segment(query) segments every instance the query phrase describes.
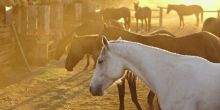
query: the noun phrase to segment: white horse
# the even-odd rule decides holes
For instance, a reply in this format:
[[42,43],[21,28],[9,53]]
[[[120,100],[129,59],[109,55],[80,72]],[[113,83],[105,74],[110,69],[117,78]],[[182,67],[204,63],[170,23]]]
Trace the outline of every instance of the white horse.
[[90,91],[93,95],[97,96],[101,96],[108,87],[112,85],[115,81],[119,79],[123,76],[124,70],[128,69],[132,71],[141,79],[157,94],[160,106],[162,110],[220,110],[220,64],[212,63],[207,60],[200,57],[192,56],[181,55],[169,52],[168,51],[153,47],[131,42],[119,40],[120,41],[113,41],[109,42],[104,36],[103,41],[104,46],[100,55],[97,62],[95,73],[91,80]]

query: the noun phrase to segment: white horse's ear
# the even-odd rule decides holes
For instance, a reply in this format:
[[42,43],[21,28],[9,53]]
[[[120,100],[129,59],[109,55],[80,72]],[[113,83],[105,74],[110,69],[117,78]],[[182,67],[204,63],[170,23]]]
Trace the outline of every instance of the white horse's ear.
[[108,49],[108,45],[109,43],[106,37],[103,35],[102,38],[102,42],[104,46]]
[[122,40],[122,39],[121,35],[117,40]]

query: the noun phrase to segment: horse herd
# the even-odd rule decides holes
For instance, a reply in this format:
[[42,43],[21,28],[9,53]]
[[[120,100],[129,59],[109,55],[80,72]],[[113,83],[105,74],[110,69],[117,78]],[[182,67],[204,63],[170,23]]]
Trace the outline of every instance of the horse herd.
[[[194,15],[195,15],[197,21],[196,26],[200,25],[199,24],[200,18],[202,23],[203,19],[203,9],[201,6],[197,5],[179,5],[169,4],[167,8],[167,14],[169,14],[172,10],[176,11],[176,12],[179,17],[180,21],[179,28],[184,28],[184,20],[183,16]],[[102,10],[98,13],[92,15],[101,15],[101,17],[96,17],[96,19],[99,18],[99,19],[102,18],[106,21],[104,22],[109,22],[112,20],[118,20],[122,18],[123,18],[124,22],[124,26],[127,30],[130,29],[131,21],[131,12],[129,8],[125,7],[120,7],[122,8],[107,8]],[[135,13],[134,16],[136,20],[136,32],[138,32],[139,28],[139,20],[140,20],[142,25],[141,25],[143,30],[144,28],[144,21],[145,23],[145,29],[148,33],[151,29],[151,21],[153,12],[151,8],[147,7],[141,7],[139,6],[139,2],[135,2],[134,5],[134,9]],[[200,16],[202,17],[199,17]]]
[[[119,36],[126,40],[130,41],[137,42],[147,45],[156,47],[170,51],[176,53],[186,55],[190,55],[202,57],[210,61],[210,62],[219,63],[220,61],[220,39],[217,37],[220,37],[220,32],[218,28],[220,27],[220,20],[216,18],[209,18],[204,22],[203,26],[202,31],[184,36],[177,37],[173,34],[165,30],[158,30],[147,34],[149,35],[141,35],[127,31],[126,29],[130,27],[130,19],[121,14],[127,14],[131,12],[126,13],[122,12],[122,13],[113,11],[110,13],[118,13],[114,15],[119,15],[124,16],[125,22],[124,26],[121,26],[117,21],[113,21],[111,16],[103,14],[104,19],[107,19],[109,21],[88,21],[84,23],[72,31],[71,34],[63,38],[59,43],[56,50],[55,59],[59,60],[61,56],[65,53],[65,48],[70,44],[67,55],[65,67],[68,71],[72,71],[79,61],[86,55],[87,57],[87,64],[85,68],[86,69],[90,63],[89,60],[90,55],[96,63],[97,60],[97,65],[103,61],[98,60],[100,52],[103,46],[103,40],[101,36],[106,36],[110,40],[116,40]],[[120,105],[119,109],[122,110],[124,109],[125,82],[127,79],[129,86],[130,90],[132,99],[138,110],[142,110],[142,109],[138,101],[136,89],[136,76],[132,73],[131,69],[125,70],[125,77],[121,78],[122,82],[116,86],[118,86]],[[139,8],[135,8],[136,13],[135,16],[138,23],[138,19],[144,20],[144,18],[146,23],[146,17],[151,16],[149,8]],[[156,93],[158,95],[156,91],[149,91],[148,98],[148,104],[150,109],[153,110],[153,101]],[[138,9],[140,13],[143,12],[148,11],[148,14],[143,15],[138,13]],[[111,11],[106,9],[100,12],[104,14],[104,11]],[[126,8],[121,8],[121,10],[126,11]],[[172,5],[170,10],[175,9]],[[150,24],[148,24],[148,29],[150,29]],[[114,19],[119,19],[118,17],[114,17]],[[137,3],[134,7],[138,7]],[[159,103],[161,107],[161,104],[159,99]],[[71,37],[73,33],[76,33]],[[104,41],[107,42],[106,38]],[[160,109],[164,109],[163,107]],[[150,20],[147,21],[150,22]],[[108,43],[105,44],[108,45]]]

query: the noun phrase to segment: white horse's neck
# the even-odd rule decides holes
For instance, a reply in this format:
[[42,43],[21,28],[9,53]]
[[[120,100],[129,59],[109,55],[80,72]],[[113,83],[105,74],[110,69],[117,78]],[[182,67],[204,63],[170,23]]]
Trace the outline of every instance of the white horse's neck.
[[148,85],[154,92],[161,91],[163,90],[157,90],[168,86],[165,84],[169,84],[168,80],[169,81],[174,77],[176,77],[171,73],[175,73],[171,71],[174,69],[175,70],[172,65],[174,65],[176,64],[175,60],[179,58],[178,55],[173,54],[169,55],[167,51],[161,51],[161,50],[135,43],[125,42],[120,42],[115,46],[114,53],[118,55],[122,58],[125,63],[126,69],[130,69],[132,71]]

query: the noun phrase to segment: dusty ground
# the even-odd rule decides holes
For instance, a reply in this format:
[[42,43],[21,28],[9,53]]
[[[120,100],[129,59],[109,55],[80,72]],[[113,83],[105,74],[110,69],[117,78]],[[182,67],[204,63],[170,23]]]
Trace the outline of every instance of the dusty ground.
[[[61,61],[51,61],[49,65],[45,67],[41,68],[36,71],[32,73],[24,72],[26,70],[22,70],[21,72],[14,71],[9,73],[2,73],[0,77],[0,110],[117,110],[119,106],[117,87],[114,85],[108,89],[106,94],[102,97],[95,97],[90,94],[88,90],[89,82],[93,72],[93,70],[90,66],[87,70],[83,70],[85,63],[85,59],[83,60],[75,67],[73,72],[67,72],[64,68],[64,63],[65,57],[63,57]],[[163,29],[166,28],[178,36],[180,36],[199,31],[201,29],[194,26],[195,23],[191,23],[190,19],[186,22],[186,26],[183,30],[177,29],[178,25],[178,18],[172,18],[177,22],[172,22],[172,19],[168,22],[164,23]],[[138,80],[137,85],[138,94],[138,98],[143,110],[147,110],[147,98],[148,90],[146,86],[141,82],[143,81]],[[135,107],[131,100],[130,93],[126,84],[125,110],[135,110]]]

